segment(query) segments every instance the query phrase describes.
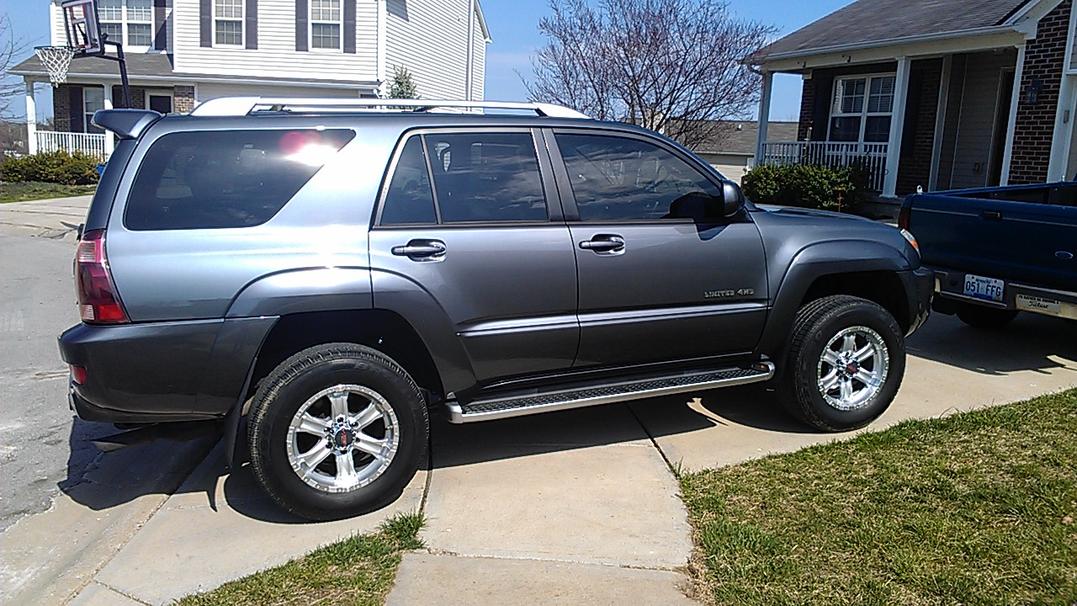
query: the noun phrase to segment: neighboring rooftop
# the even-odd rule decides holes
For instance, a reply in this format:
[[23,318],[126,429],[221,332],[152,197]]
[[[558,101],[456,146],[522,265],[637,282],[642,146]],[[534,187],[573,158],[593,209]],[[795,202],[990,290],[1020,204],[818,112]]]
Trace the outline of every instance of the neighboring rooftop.
[[752,62],[759,63],[770,56],[794,54],[847,45],[881,43],[900,39],[936,34],[944,34],[1002,25],[1024,5],[1035,0],[859,0],[781,38],[753,55]]
[[[738,155],[755,156],[758,133],[758,122],[752,121],[723,121],[720,128],[709,138],[693,150],[697,153]],[[768,131],[767,138],[771,141],[796,141],[798,132],[798,122],[772,121],[768,123]]]

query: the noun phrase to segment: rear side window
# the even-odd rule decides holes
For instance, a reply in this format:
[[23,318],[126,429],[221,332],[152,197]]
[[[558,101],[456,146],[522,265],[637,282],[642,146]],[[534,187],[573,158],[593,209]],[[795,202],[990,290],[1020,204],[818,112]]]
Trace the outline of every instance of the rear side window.
[[437,202],[443,223],[464,222],[547,221],[548,213],[533,138],[529,132],[495,133],[491,131],[459,134],[425,134],[426,151],[430,159]]
[[420,137],[412,137],[404,146],[385,197],[381,220],[382,225],[435,224],[437,220],[432,191],[428,173],[428,168]]
[[322,166],[327,160],[354,137],[354,132],[346,129],[328,130],[252,130],[183,132],[168,134],[155,141],[141,163],[129,196],[125,213],[125,226],[132,230],[166,230],[249,227],[264,223],[274,216]]

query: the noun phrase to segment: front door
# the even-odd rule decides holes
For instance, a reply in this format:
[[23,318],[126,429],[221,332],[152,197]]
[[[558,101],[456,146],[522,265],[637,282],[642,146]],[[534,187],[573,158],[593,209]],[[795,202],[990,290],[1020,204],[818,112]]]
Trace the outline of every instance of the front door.
[[[576,319],[576,270],[571,240],[556,200],[548,204],[544,177],[532,129],[433,130],[411,135],[400,149],[370,239],[372,267],[402,276],[436,299],[464,346],[477,381],[571,367],[576,351],[579,331]],[[380,299],[375,285],[375,306]]]
[[649,136],[584,131],[558,130],[555,147],[563,161],[570,192],[561,192],[570,201],[565,205],[579,273],[579,318],[582,332],[576,366],[631,364],[717,356],[746,354],[754,348],[761,334],[766,312],[767,283],[764,252],[759,232],[745,212],[733,218],[715,217],[712,200],[722,195],[716,177],[672,146]]

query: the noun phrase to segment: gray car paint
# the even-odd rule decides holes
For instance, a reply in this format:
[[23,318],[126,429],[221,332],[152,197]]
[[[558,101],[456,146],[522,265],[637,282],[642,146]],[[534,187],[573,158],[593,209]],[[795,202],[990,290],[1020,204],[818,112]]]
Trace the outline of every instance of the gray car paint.
[[[76,391],[105,418],[111,410],[137,414],[137,420],[221,417],[237,406],[259,346],[278,316],[309,311],[376,308],[394,311],[411,324],[429,350],[446,392],[458,392],[516,375],[538,375],[577,368],[694,358],[704,355],[775,355],[801,299],[814,278],[827,273],[880,269],[910,273],[919,259],[896,230],[867,221],[795,211],[765,212],[749,204],[743,217],[727,224],[596,225],[561,220],[566,188],[553,180],[551,158],[539,153],[552,218],[547,224],[392,228],[372,227],[375,207],[391,155],[410,130],[425,128],[528,128],[541,131],[548,150],[550,129],[583,127],[647,137],[679,152],[717,184],[722,176],[663,137],[629,125],[564,119],[422,113],[219,118],[168,116],[144,128],[137,140],[122,140],[89,214],[87,228],[107,227],[107,248],[114,282],[133,323],[125,326],[78,326],[60,337],[65,360],[95,366],[95,382]],[[357,135],[268,222],[250,228],[131,232],[123,224],[125,201],[145,152],[158,137],[180,130],[351,128]],[[414,239],[440,240],[446,244],[445,259],[429,263],[391,254],[391,248]],[[601,233],[617,233],[626,239],[626,253],[607,257],[579,249],[577,242]],[[909,277],[909,300],[925,297]],[[707,292],[739,292],[725,299],[708,299]],[[141,377],[121,377],[137,368]]]

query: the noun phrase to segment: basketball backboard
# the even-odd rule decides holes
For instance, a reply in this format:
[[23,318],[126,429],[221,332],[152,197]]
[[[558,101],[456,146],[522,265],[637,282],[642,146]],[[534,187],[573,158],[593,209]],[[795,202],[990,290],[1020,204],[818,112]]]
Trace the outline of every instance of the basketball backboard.
[[78,55],[98,55],[103,54],[105,50],[100,31],[96,0],[63,0],[60,5],[64,18],[67,43]]

